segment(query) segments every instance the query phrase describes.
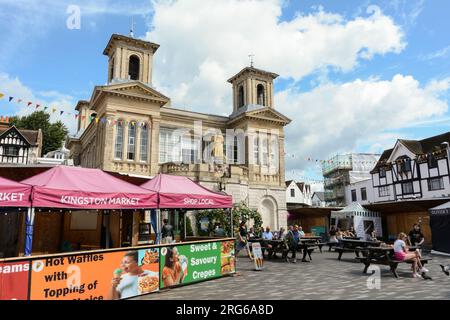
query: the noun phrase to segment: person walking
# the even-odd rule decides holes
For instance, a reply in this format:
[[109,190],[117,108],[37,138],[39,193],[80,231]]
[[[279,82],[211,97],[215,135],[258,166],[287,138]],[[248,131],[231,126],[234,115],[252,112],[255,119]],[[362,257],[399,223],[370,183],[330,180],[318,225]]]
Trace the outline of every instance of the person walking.
[[169,244],[173,242],[174,236],[173,226],[169,224],[168,219],[163,219],[163,224],[161,232],[162,236],[162,243],[165,244]]

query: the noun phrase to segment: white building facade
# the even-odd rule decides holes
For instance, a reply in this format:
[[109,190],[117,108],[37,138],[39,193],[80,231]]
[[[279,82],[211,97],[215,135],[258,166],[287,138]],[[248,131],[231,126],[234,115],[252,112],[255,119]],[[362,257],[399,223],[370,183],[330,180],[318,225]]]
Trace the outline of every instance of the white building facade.
[[386,150],[382,155],[376,167],[371,171],[372,175],[374,198],[374,202],[379,202],[418,199],[433,199],[446,197],[450,197],[450,178],[449,174],[450,170],[448,156],[449,150],[450,132],[418,141],[410,140],[398,140],[393,149]]
[[286,181],[286,202],[288,205],[311,206],[312,204],[312,199],[311,186],[303,182],[297,182],[293,180],[288,180],[290,181]]

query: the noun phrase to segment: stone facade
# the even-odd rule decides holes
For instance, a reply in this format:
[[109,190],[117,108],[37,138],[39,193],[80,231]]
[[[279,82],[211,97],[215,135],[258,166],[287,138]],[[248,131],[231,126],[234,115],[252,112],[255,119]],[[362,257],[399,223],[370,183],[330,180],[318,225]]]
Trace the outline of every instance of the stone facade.
[[[79,111],[78,133],[68,140],[67,144],[76,165],[98,168],[108,171],[148,177],[163,173],[186,176],[213,190],[226,192],[232,195],[235,205],[243,201],[251,208],[260,209],[264,224],[277,228],[287,225],[287,215],[285,193],[284,128],[291,120],[275,110],[273,98],[273,81],[278,75],[251,67],[245,68],[228,80],[232,85],[234,101],[231,115],[226,117],[177,109],[170,106],[170,99],[152,87],[152,67],[153,55],[159,46],[152,43],[123,36],[113,35],[104,52],[109,58],[108,85],[95,87],[90,101],[79,101],[75,109]],[[217,135],[222,135],[225,144],[222,158],[218,156]],[[174,144],[178,136],[174,133],[181,129],[186,131]],[[227,135],[227,131],[232,130],[236,137]]]

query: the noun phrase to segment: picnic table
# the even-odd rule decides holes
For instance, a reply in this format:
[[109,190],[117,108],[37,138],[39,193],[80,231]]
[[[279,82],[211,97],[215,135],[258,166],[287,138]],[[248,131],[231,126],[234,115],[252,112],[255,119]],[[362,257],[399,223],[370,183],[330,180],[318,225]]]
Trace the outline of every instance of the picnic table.
[[361,240],[361,237],[356,237],[358,236],[352,237],[344,236],[343,239],[348,240]]
[[322,246],[326,244],[321,242],[322,238],[323,237],[317,236],[306,236],[304,237],[300,237],[300,239],[299,239],[302,244],[307,244],[311,246],[317,246],[322,254]]
[[381,242],[374,241],[356,240],[346,239],[344,239],[339,241],[339,242],[335,248],[335,252],[339,252],[338,259],[339,260],[341,260],[342,254],[345,252],[355,252],[357,258],[361,255],[358,254],[362,253],[365,257],[366,252],[364,248],[371,246],[372,247],[379,247],[381,243]]
[[252,238],[248,240],[250,241],[248,242],[258,242],[261,244],[261,248],[268,251],[268,258],[276,257],[276,253],[282,253],[283,258],[287,252],[288,249],[285,244],[285,241],[281,239],[275,239],[269,240],[261,238]]
[[[412,261],[404,260],[396,260],[394,256],[394,249],[391,247],[380,247],[382,246],[375,247],[369,246],[364,248],[367,254],[363,257],[356,257],[356,259],[363,263],[364,263],[365,267],[362,273],[367,273],[368,268],[372,264],[388,265],[395,278],[399,278],[397,271],[397,268],[400,263],[405,263],[412,264]],[[432,258],[426,257],[421,257],[421,261],[422,265],[427,264],[429,260],[432,260]],[[413,251],[418,248],[414,246],[410,246],[408,250]]]

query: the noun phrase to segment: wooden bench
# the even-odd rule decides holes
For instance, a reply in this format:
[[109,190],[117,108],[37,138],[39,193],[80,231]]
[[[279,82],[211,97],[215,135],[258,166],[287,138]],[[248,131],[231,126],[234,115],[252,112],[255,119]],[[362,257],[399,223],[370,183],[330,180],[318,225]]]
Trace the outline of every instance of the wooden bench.
[[[382,248],[379,247],[375,248],[364,248],[367,254],[363,257],[354,258],[361,262],[365,265],[363,273],[367,273],[368,268],[371,264],[386,265],[390,267],[390,270],[396,278],[399,278],[397,271],[398,265],[402,263],[410,264],[414,263],[410,260],[398,260],[394,258],[394,252],[392,248]],[[421,257],[420,262],[424,265],[428,263],[433,258],[427,257]]]

